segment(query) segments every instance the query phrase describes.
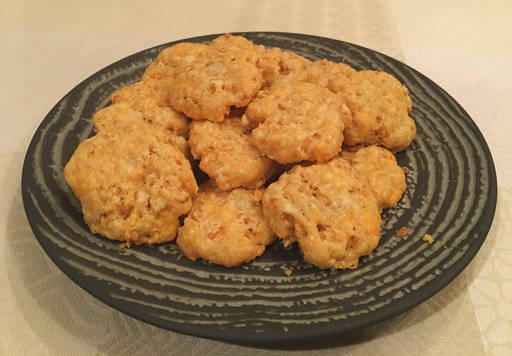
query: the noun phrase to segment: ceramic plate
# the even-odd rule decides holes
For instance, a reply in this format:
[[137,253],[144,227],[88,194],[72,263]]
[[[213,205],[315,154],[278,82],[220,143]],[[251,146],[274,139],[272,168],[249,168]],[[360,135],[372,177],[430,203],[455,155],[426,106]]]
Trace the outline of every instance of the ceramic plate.
[[[480,248],[491,225],[496,203],[496,175],[489,149],[477,127],[461,106],[435,83],[410,67],[387,56],[359,46],[331,39],[298,34],[253,32],[241,34],[258,44],[296,51],[310,59],[324,58],[347,63],[359,70],[368,69],[389,72],[408,87],[413,103],[412,115],[417,124],[417,137],[405,151],[397,155],[399,165],[408,167],[407,191],[396,208],[384,211],[381,242],[371,257],[362,258],[359,268],[352,270],[320,270],[304,262],[297,248],[284,249],[278,241],[270,246],[263,256],[248,264],[230,269],[184,258],[175,242],[153,247],[120,248],[118,243],[90,233],[83,221],[80,205],[63,178],[63,168],[79,143],[92,134],[91,116],[109,103],[109,97],[115,91],[139,79],[145,68],[161,50],[178,42],[169,43],[134,54],[103,69],[86,79],[58,102],[37,129],[26,155],[22,179],[22,191],[26,213],[36,238],[57,266],[82,288],[107,304],[138,319],[166,329],[203,337],[240,342],[282,342],[334,335],[372,324],[406,311],[436,293],[461,272]],[[178,41],[207,43],[218,35],[212,35]],[[404,226],[408,227],[408,235],[397,237],[395,231]],[[429,244],[421,239],[427,233],[433,236],[435,243]],[[282,271],[288,267],[294,272],[288,277]]]

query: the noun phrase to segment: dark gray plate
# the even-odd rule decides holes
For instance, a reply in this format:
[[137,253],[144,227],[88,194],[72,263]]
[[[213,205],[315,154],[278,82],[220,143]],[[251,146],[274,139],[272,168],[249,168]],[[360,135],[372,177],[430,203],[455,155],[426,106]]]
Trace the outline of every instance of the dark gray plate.
[[[413,69],[387,56],[359,46],[331,39],[298,34],[257,32],[242,34],[256,43],[295,51],[311,59],[323,58],[347,63],[358,69],[370,69],[390,72],[408,87],[413,101],[413,116],[417,125],[417,137],[406,151],[397,155],[400,164],[409,167],[408,188],[398,207],[383,212],[382,240],[371,258],[363,258],[357,270],[323,271],[303,262],[298,249],[283,249],[279,242],[269,247],[263,256],[244,266],[229,269],[200,262],[192,262],[182,256],[175,243],[152,247],[119,248],[119,244],[90,233],[83,221],[80,205],[64,181],[63,168],[78,144],[92,133],[92,114],[109,103],[109,96],[116,90],[139,79],[144,69],[162,49],[176,42],[149,49],[123,59],[92,75],[68,93],[48,114],[34,135],[25,159],[22,180],[22,191],[26,214],[37,239],[56,265],[82,288],[113,307],[140,320],[175,331],[204,337],[241,342],[278,342],[330,336],[378,322],[409,309],[436,293],[462,271],[479,249],[491,225],[496,203],[496,175],[491,155],[479,130],[461,106],[435,83]],[[216,35],[183,40],[193,42],[210,42]],[[410,233],[405,237],[397,237],[394,232],[405,225]],[[435,243],[430,245],[421,240],[427,232],[434,236]],[[285,276],[282,269],[292,267],[292,277]]]

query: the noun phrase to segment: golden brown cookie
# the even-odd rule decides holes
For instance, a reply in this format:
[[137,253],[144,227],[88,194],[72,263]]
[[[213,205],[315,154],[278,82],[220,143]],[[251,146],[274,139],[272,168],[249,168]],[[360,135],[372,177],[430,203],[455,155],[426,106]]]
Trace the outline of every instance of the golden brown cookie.
[[148,123],[160,126],[175,132],[178,136],[188,137],[189,125],[189,119],[182,114],[171,108],[168,97],[169,95],[166,82],[162,80],[157,80],[149,79],[134,83],[120,90],[113,94],[111,99],[114,104],[120,103],[124,103],[143,114],[143,119]]
[[391,152],[385,148],[374,146],[358,149],[360,150],[351,155],[350,160],[351,166],[361,178],[368,182],[368,185],[373,191],[381,208],[387,208],[395,206],[402,196],[406,188],[406,184],[404,171],[397,163],[395,158]]
[[262,46],[258,46],[260,57],[257,65],[262,73],[263,79],[263,85],[265,88],[270,86],[275,82],[279,80],[292,80],[297,81],[306,79],[308,69],[311,64],[311,62],[305,58],[293,52],[286,51],[282,51],[278,48],[267,49]]
[[201,159],[199,167],[212,178],[220,189],[227,190],[239,187],[254,189],[263,185],[276,170],[277,163],[262,155],[258,149],[253,145],[249,130],[241,123],[241,119],[237,117],[230,117],[219,123],[207,121],[194,121],[191,125],[189,142],[194,158]]
[[187,69],[193,67],[193,63],[196,58],[203,56],[208,52],[208,46],[204,44],[183,42],[185,43],[179,43],[170,47],[166,48],[159,53],[157,57],[146,69],[142,78],[144,80],[150,79],[165,80],[172,80],[176,75],[178,67]]
[[85,221],[93,232],[115,240],[125,241],[129,244],[153,244],[174,240],[179,223],[179,217],[188,213],[192,206],[192,200],[197,191],[197,185],[189,162],[179,150],[172,145],[163,142],[149,130],[134,130],[123,135],[99,134],[81,143],[76,150],[64,170],[66,180],[81,203]]
[[346,104],[352,113],[352,126],[347,128],[344,133],[345,137],[344,145],[353,146],[360,144],[376,144],[381,145],[395,152],[405,149],[415,137],[416,129],[414,121],[408,115],[412,108],[412,103],[407,88],[391,75],[383,72],[369,71],[362,71],[351,75],[347,85],[340,87],[339,93],[343,96]]
[[220,190],[211,182],[207,182],[200,187],[200,191],[189,214],[184,220],[184,224],[179,230],[177,241],[178,245],[187,257],[193,260],[200,258],[213,263],[223,265],[227,267],[236,266],[250,261],[263,253],[266,246],[274,241],[275,237],[263,218],[261,203],[261,190],[234,189],[228,192]]
[[241,36],[234,36],[228,33],[218,37],[211,42],[210,48],[222,53],[226,54],[232,58],[243,60],[249,63],[256,65],[260,56],[258,51],[251,41]]
[[336,158],[325,164],[317,164],[306,167],[298,165],[282,175],[277,182],[271,184],[264,193],[262,202],[264,215],[272,229],[283,241],[285,246],[297,241],[307,261],[321,268],[355,268],[358,264],[359,257],[370,254],[380,240],[380,209],[374,194],[352,169],[349,162],[341,158]]
[[108,133],[112,135],[127,134],[133,131],[140,131],[144,130],[149,131],[156,136],[163,142],[175,145],[188,159],[192,159],[189,147],[186,138],[182,136],[178,136],[175,132],[158,125],[154,125],[151,121],[147,121],[143,113],[134,109],[128,104],[124,102],[111,105],[100,110],[93,116],[94,127],[97,134]]
[[307,75],[305,80],[311,83],[319,85],[326,88],[335,93],[336,93],[345,88],[348,84],[351,77],[357,71],[345,63],[335,63],[324,59],[324,60],[315,61],[308,66],[307,71]]
[[[179,44],[168,49],[157,58],[157,64],[151,65],[146,72],[145,77],[162,77],[168,80],[169,97],[171,106],[176,110],[196,120],[208,120],[216,122],[222,121],[229,113],[231,107],[245,107],[255,95],[262,85],[262,76],[256,65],[258,55],[255,48],[240,48],[240,40],[235,40],[233,36],[224,36],[210,46],[198,44]],[[169,76],[159,75],[166,67],[169,72]]]
[[343,140],[343,130],[351,119],[350,113],[340,97],[326,89],[316,85],[304,82],[279,81],[269,88],[260,92],[247,108],[245,118],[251,127],[257,127],[251,132],[255,144],[264,155],[281,163],[290,163],[304,160],[324,162],[336,156],[340,151]]

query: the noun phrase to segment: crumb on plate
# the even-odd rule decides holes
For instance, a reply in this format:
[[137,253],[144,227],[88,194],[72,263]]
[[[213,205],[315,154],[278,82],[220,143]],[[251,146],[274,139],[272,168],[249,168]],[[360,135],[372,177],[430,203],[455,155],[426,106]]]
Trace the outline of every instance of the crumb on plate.
[[423,241],[428,242],[430,244],[431,244],[435,241],[434,240],[433,236],[429,234],[425,234],[423,238]]
[[405,227],[401,227],[400,229],[396,231],[396,235],[399,236],[404,236],[406,235],[408,231],[407,227],[403,226]]

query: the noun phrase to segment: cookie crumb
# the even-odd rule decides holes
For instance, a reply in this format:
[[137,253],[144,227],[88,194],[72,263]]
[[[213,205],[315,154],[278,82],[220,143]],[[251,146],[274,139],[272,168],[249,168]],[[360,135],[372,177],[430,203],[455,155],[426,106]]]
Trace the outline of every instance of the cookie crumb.
[[119,242],[119,247],[120,249],[129,248],[131,246],[129,241],[126,242],[120,243]]
[[404,236],[406,235],[408,231],[407,227],[403,226],[405,227],[402,227],[398,230],[396,232],[396,236]]
[[292,270],[290,269],[286,269],[285,271],[284,269],[284,274],[288,276],[290,276],[292,274]]
[[435,241],[434,240],[433,236],[429,234],[425,234],[423,238],[423,241],[428,242],[430,244],[431,244]]
[[409,172],[409,171],[408,167],[404,167],[406,166],[402,167],[401,167],[404,173],[404,174],[408,174]]

